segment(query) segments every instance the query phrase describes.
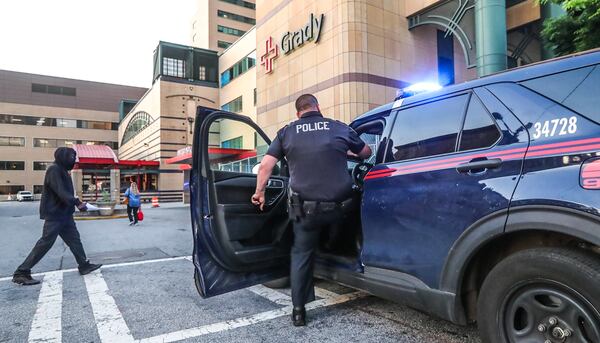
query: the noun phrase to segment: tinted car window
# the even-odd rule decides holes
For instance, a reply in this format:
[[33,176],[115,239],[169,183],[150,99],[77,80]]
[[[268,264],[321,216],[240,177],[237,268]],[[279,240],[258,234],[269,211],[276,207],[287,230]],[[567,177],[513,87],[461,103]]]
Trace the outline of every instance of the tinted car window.
[[490,147],[498,140],[501,135],[496,125],[479,99],[474,94],[471,98],[467,112],[465,122],[460,141],[460,151],[462,151]]
[[530,80],[522,83],[525,86],[567,107],[597,122],[600,122],[600,90],[600,65],[593,67],[588,67]]
[[387,146],[391,153],[387,155],[387,160],[399,161],[454,152],[458,134],[464,113],[467,99],[467,95],[462,95],[433,102],[399,111]]

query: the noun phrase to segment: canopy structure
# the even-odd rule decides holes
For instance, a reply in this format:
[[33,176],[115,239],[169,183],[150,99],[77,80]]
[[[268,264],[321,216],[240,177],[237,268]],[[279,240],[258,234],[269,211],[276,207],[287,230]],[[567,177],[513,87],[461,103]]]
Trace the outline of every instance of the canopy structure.
[[74,144],[73,148],[77,153],[76,163],[78,168],[81,168],[92,165],[97,166],[109,166],[120,169],[122,167],[140,167],[144,166],[151,167],[157,167],[161,164],[157,161],[133,160],[119,160],[113,150],[109,146],[103,145],[94,145]]
[[[257,156],[256,150],[239,149],[231,148],[221,148],[213,147],[208,149],[211,162],[242,160],[248,158]],[[168,164],[179,164],[179,170],[187,170],[191,169],[192,157],[191,147],[187,147],[179,150],[177,156],[170,158],[165,161]]]

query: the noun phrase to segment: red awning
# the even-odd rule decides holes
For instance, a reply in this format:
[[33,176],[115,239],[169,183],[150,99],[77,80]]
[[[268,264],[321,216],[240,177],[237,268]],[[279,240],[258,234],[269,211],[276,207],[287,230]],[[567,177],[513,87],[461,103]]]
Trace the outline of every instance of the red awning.
[[[221,160],[227,158],[243,159],[256,156],[256,151],[254,150],[241,149],[225,148],[209,148],[208,151],[210,155],[211,160]],[[186,153],[167,159],[164,163],[171,164],[191,164],[192,160],[192,153]]]
[[77,153],[77,162],[81,164],[93,163],[94,164],[116,164],[119,162],[117,157],[114,152],[111,148],[105,145],[92,145],[74,144],[73,148]]

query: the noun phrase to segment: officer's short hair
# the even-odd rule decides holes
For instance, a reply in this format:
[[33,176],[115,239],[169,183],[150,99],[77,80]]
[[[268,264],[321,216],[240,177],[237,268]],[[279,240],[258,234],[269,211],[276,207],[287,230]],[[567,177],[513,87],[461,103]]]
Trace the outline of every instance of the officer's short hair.
[[318,102],[315,96],[311,94],[304,94],[297,98],[297,99],[295,103],[295,107],[298,112],[300,112],[318,106]]

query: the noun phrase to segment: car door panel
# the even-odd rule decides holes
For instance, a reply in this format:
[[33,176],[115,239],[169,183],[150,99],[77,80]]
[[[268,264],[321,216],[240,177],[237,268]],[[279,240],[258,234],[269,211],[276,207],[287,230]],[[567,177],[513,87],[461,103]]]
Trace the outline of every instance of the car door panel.
[[392,162],[376,166],[367,176],[364,189],[363,212],[364,234],[363,263],[368,266],[399,271],[415,276],[433,288],[437,289],[445,261],[452,247],[464,230],[481,218],[499,210],[508,208],[522,169],[522,157],[528,146],[528,134],[519,121],[486,90],[475,90],[479,97],[490,112],[502,134],[498,142],[490,148],[460,152],[406,161]]
[[[273,175],[266,190],[267,205],[261,210],[250,202],[256,186],[256,176],[249,171],[249,158],[258,161],[258,154],[265,151],[269,141],[262,131],[247,117],[225,112],[199,108],[198,119],[196,123],[193,152],[193,164],[190,176],[191,206],[192,220],[194,232],[194,257],[196,285],[200,294],[205,297],[224,293],[281,277],[288,273],[289,245],[289,219],[287,211],[287,190],[288,178],[284,175]],[[254,146],[241,145],[242,138],[238,140],[237,147],[215,147],[215,140],[224,141],[234,133],[247,134],[251,127],[261,139],[254,138]],[[212,145],[208,145],[212,136]],[[246,168],[239,167],[245,163]]]

